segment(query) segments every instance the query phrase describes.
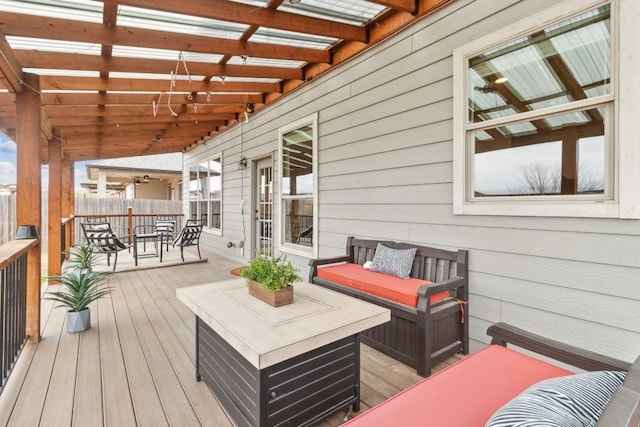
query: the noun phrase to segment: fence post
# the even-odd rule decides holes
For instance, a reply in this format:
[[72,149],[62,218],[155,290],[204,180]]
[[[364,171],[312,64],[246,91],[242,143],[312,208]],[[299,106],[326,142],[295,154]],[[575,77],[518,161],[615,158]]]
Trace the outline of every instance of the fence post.
[[128,222],[129,236],[128,235],[129,242],[127,243],[132,244],[133,242],[133,236],[132,236],[134,231],[133,228],[133,207],[129,206],[127,209],[128,213]]

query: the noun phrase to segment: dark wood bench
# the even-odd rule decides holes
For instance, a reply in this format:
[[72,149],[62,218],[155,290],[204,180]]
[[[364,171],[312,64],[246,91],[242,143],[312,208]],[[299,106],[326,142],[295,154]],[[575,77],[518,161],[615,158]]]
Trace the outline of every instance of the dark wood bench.
[[[346,256],[310,260],[309,282],[388,308],[391,312],[391,321],[361,333],[361,341],[417,369],[417,373],[422,376],[430,375],[432,365],[456,353],[468,354],[468,311],[465,306],[468,299],[468,283],[467,250],[450,251],[398,242],[359,239],[350,236],[347,240]],[[352,263],[362,265],[366,262],[373,260],[378,242],[393,249],[417,249],[410,277],[427,280],[434,284],[421,286],[418,290],[418,302],[416,307],[403,304],[362,291],[338,284],[318,276],[318,267],[341,263]],[[431,297],[449,291],[449,297],[432,304]]]

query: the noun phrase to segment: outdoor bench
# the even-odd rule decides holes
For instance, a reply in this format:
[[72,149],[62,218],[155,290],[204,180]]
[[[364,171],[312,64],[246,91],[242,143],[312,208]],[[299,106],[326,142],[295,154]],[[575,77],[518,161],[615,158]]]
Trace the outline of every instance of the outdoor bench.
[[[388,308],[391,313],[391,321],[360,333],[361,341],[417,369],[419,375],[428,377],[434,364],[456,353],[468,354],[468,311],[465,306],[468,299],[468,289],[467,250],[450,251],[404,243],[359,239],[348,236],[345,256],[310,260],[309,282]],[[409,278],[405,279],[376,271],[367,270],[363,267],[366,263],[374,260],[379,243],[385,246],[385,252],[415,250],[415,254],[407,269]]]
[[[479,427],[534,425],[554,426],[595,425],[599,427],[638,427],[640,423],[640,357],[632,364],[542,337],[503,323],[498,323],[489,327],[487,334],[493,337],[492,344],[424,379],[344,424],[349,427],[416,426]],[[566,369],[505,347],[507,343],[523,348],[586,371],[598,371],[575,374]]]

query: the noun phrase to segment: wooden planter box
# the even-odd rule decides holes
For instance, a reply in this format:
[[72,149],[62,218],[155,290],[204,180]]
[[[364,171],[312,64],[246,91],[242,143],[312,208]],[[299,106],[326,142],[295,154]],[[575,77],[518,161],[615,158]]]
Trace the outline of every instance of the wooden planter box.
[[275,307],[293,303],[294,289],[291,285],[285,288],[274,291],[261,287],[260,283],[252,280],[253,281],[249,281],[249,294]]

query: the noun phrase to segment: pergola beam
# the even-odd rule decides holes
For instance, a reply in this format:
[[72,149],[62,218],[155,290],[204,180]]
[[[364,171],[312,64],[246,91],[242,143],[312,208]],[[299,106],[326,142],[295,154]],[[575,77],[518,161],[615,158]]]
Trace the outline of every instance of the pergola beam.
[[323,63],[330,63],[330,54],[327,50],[315,49],[293,46],[267,44],[263,43],[242,42],[228,39],[195,35],[179,34],[173,35],[167,32],[122,26],[111,28],[99,24],[69,20],[1,12],[0,17],[0,30],[9,35],[86,43],[96,43],[113,46],[117,45],[214,54],[243,55],[259,58],[305,61]]
[[[321,35],[327,37],[365,42],[367,40],[366,31],[363,27],[297,14],[257,7],[247,4],[224,0],[164,0],[153,4],[153,9],[174,13],[187,14],[204,18],[245,24],[296,32]],[[105,4],[112,3],[143,8],[149,8],[149,0],[103,0]]]
[[[117,57],[104,58],[100,56],[72,53],[40,52],[25,50],[15,50],[15,56],[24,67],[33,68],[41,68],[65,70],[70,69],[86,71],[168,74],[175,69],[176,61],[153,59],[144,59]],[[231,77],[263,78],[301,80],[303,76],[300,68],[247,65],[224,65],[190,61],[188,65],[190,73],[194,75],[207,75]],[[177,75],[187,75],[183,67],[178,67]]]
[[23,89],[22,83],[23,77],[22,67],[18,61],[6,40],[4,33],[0,29],[0,71],[4,85],[11,93],[17,93],[22,91]]

